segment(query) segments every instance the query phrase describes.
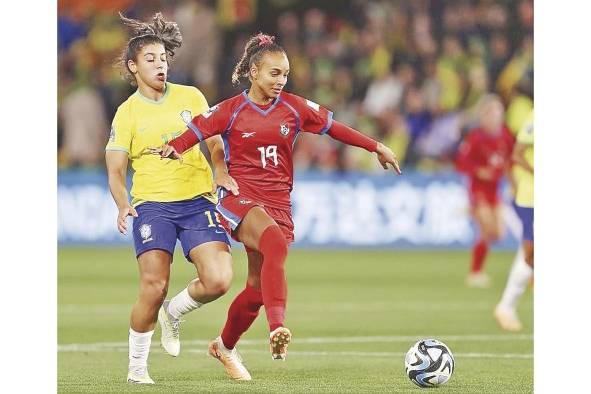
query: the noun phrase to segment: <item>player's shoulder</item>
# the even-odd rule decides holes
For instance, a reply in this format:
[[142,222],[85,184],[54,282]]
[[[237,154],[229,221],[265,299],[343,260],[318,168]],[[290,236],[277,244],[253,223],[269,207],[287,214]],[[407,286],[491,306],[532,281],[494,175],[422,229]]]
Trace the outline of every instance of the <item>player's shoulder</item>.
[[306,98],[290,92],[282,91],[280,97],[281,101],[285,102],[295,108],[298,112],[305,111],[309,109],[313,109],[318,112],[320,108],[320,105],[313,101]]
[[194,96],[203,97],[203,93],[195,86],[178,84],[168,82],[167,84],[169,89],[171,89],[170,94],[181,96],[194,97]]
[[232,113],[238,109],[242,105],[246,103],[247,101],[242,93],[226,99],[216,104],[211,107],[227,112]]
[[281,101],[285,102],[291,105],[301,106],[302,105],[307,101],[307,99],[303,97],[293,93],[286,91],[282,91],[280,97]]
[[132,108],[134,104],[136,98],[136,94],[132,94],[132,95],[128,97],[125,101],[120,104],[117,109],[115,114],[115,118],[120,119],[129,117],[131,114]]

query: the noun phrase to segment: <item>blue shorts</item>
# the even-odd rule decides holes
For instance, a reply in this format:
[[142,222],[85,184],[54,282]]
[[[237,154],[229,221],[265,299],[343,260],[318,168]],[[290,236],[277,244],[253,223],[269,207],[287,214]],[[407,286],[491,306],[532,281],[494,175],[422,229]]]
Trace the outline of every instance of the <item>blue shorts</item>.
[[149,250],[158,249],[164,250],[173,255],[177,239],[181,242],[184,254],[188,261],[191,261],[189,253],[193,248],[201,244],[212,241],[217,241],[229,244],[229,240],[227,234],[221,225],[216,214],[215,205],[203,197],[199,197],[194,199],[175,202],[145,202],[135,207],[139,217],[133,219],[133,233],[136,257]]
[[518,206],[519,205],[514,204],[514,207],[522,223],[523,232],[522,237],[523,240],[534,241],[533,227],[534,215],[534,208],[530,208]]

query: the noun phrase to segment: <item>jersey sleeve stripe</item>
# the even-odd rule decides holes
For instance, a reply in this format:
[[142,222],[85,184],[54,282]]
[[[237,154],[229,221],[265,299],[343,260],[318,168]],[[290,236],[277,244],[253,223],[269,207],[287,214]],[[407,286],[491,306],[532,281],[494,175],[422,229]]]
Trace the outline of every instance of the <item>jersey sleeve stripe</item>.
[[203,136],[201,132],[196,125],[193,124],[193,122],[189,122],[187,125],[196,135],[199,140],[199,141],[203,141]]
[[125,152],[129,154],[129,150],[125,148],[121,147],[106,147],[105,150],[108,151],[121,151]]
[[300,120],[300,116],[298,112],[288,103],[282,100],[280,101],[289,108],[294,114],[296,118],[296,132],[297,134],[300,130],[300,124],[301,124]]
[[227,126],[225,129],[225,131],[229,131],[231,128],[238,114],[248,103],[248,101],[244,101],[233,113]]
[[326,134],[331,127],[333,122],[333,113],[332,111],[328,111],[328,116],[327,123],[323,129],[318,133],[321,135],[322,135]]

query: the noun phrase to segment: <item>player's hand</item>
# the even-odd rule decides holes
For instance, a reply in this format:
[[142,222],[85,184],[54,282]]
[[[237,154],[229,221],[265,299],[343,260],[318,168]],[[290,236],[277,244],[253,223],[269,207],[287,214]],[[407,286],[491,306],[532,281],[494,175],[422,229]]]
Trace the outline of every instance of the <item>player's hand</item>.
[[157,148],[151,147],[147,147],[148,151],[152,154],[158,155],[162,158],[166,158],[180,160],[178,161],[182,164],[183,160],[182,155],[177,152],[175,148],[169,145],[165,144]]
[[218,186],[222,187],[231,192],[234,196],[239,194],[238,188],[239,189],[237,182],[225,171],[217,171],[213,184],[213,193],[217,192],[216,191]]
[[119,210],[117,221],[117,227],[120,233],[124,234],[124,236],[127,232],[127,224],[126,220],[127,216],[138,217],[137,211],[131,205],[127,205]]
[[379,142],[376,152],[378,156],[378,159],[383,168],[387,170],[388,168],[388,163],[392,166],[399,175],[402,174],[398,160],[390,148]]

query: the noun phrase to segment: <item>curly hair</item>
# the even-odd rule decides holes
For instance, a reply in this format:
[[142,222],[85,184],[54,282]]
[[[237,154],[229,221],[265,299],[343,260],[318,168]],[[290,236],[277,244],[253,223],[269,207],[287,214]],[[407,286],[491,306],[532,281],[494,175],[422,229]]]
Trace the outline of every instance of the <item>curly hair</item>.
[[129,68],[128,63],[129,60],[137,61],[137,55],[145,45],[158,43],[163,45],[167,54],[167,62],[170,62],[174,56],[174,51],[182,45],[182,37],[178,25],[174,22],[165,21],[160,11],[154,15],[150,23],[128,18],[119,11],[119,15],[124,25],[131,29],[131,36],[118,61],[124,73],[124,78],[135,87],[136,83],[135,77]]
[[235,85],[239,84],[242,80],[249,80],[249,71],[253,63],[254,64],[258,64],[266,52],[281,52],[285,53],[285,50],[279,45],[275,43],[275,37],[264,34],[260,32],[255,36],[251,37],[245,46],[243,55],[235,67],[232,76],[232,83]]

